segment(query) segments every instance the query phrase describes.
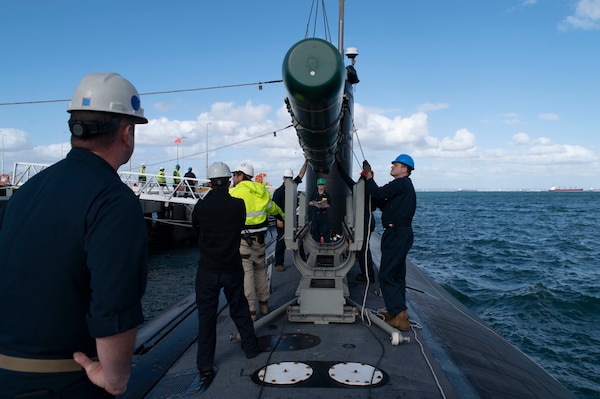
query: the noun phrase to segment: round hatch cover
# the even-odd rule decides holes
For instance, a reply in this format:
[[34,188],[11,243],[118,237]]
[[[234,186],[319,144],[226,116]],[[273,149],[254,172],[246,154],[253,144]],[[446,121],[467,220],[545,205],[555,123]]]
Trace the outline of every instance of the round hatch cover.
[[296,362],[282,362],[271,364],[259,370],[258,377],[261,382],[278,385],[286,385],[295,384],[306,380],[312,376],[313,370],[310,366],[304,363]]
[[329,370],[329,376],[337,382],[345,385],[356,386],[362,386],[377,385],[383,381],[383,373],[379,370],[370,365],[363,363],[344,362],[342,363],[338,363],[332,366]]

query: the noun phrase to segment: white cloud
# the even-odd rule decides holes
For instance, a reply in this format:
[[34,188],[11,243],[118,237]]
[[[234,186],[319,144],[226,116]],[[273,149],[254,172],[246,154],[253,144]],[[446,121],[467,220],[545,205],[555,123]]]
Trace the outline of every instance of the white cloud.
[[530,141],[529,136],[525,133],[516,133],[518,134],[513,135],[512,139],[510,143],[512,144],[519,145],[524,145],[529,143]]
[[520,124],[520,120],[517,113],[507,113],[503,115],[504,119],[503,118],[503,123],[507,124],[512,125]]
[[459,129],[452,138],[446,137],[442,139],[441,144],[441,148],[444,152],[447,151],[472,151],[476,149],[475,142],[475,136],[470,132],[466,129]]
[[572,29],[576,29],[591,30],[600,29],[600,0],[579,0],[576,5],[574,14],[567,17],[559,24],[559,28],[563,30]]
[[378,112],[379,110],[367,108],[355,103],[355,125],[366,127],[364,131],[358,130],[359,139],[363,141],[363,145],[367,144],[371,147],[379,149],[388,149],[392,147],[404,146],[422,141],[428,136],[427,114],[423,112],[418,112],[407,117],[397,116],[389,117]]
[[[380,184],[389,178],[389,162],[400,153],[410,153],[418,164],[418,171],[414,176],[420,188],[466,187],[483,188],[527,188],[532,186],[542,188],[557,184],[554,179],[558,176],[573,175],[574,167],[579,175],[589,174],[599,163],[598,156],[590,149],[575,144],[558,143],[547,137],[534,137],[522,131],[512,135],[505,146],[493,148],[486,144],[491,123],[481,133],[463,126],[448,134],[435,135],[430,126],[436,116],[434,112],[428,114],[424,109],[437,110],[446,107],[444,103],[426,104],[420,107],[421,111],[405,116],[397,111],[370,108],[355,102],[354,120],[358,138],[354,140],[354,173],[363,157],[369,159],[376,171]],[[191,165],[199,176],[203,175],[205,162],[224,161],[233,167],[242,160],[251,159],[257,171],[266,172],[271,184],[279,184],[282,171],[288,167],[298,170],[304,157],[295,130],[289,127],[291,119],[284,105],[277,109],[262,104],[224,102],[213,104],[210,109],[183,120],[160,117],[136,128],[136,149],[131,163],[122,167],[136,169],[140,162],[147,162],[151,174],[161,165],[170,169],[177,161],[185,168]],[[32,147],[26,132],[15,129],[0,129],[12,158],[47,163],[54,163],[69,151],[69,142]],[[552,113],[538,114],[539,119],[553,120],[559,117]],[[507,113],[502,118],[519,120],[518,113]],[[206,153],[207,122],[210,152]],[[179,146],[173,141],[178,137],[185,137]]]
[[554,113],[540,113],[538,116],[539,119],[544,120],[558,120],[560,119],[559,115],[558,115]]
[[28,133],[22,130],[13,128],[0,128],[1,142],[3,146],[2,151],[13,150],[18,150],[26,148],[28,144]]

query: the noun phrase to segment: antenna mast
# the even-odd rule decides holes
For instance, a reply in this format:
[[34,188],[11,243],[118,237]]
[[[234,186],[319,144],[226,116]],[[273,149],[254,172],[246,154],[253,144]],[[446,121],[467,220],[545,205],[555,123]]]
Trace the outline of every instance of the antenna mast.
[[338,33],[338,49],[343,59],[344,53],[344,0],[339,0],[339,10]]

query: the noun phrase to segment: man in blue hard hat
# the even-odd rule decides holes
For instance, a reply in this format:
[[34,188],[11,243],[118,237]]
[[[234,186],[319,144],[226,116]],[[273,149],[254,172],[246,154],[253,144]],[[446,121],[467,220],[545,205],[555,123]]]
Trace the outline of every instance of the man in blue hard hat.
[[382,211],[382,224],[385,230],[381,240],[381,258],[379,274],[379,281],[387,311],[383,313],[386,322],[392,326],[402,331],[410,330],[410,323],[407,312],[405,293],[406,289],[406,257],[413,243],[412,221],[416,208],[416,196],[413,184],[409,177],[414,169],[414,160],[408,154],[400,154],[392,163],[390,174],[394,179],[380,188],[373,179],[373,173],[369,164],[365,159],[362,166],[366,177],[366,192],[376,201],[377,205]]
[[196,185],[197,183],[196,176],[193,172],[193,168],[192,167],[188,167],[188,171],[184,174],[184,178],[186,178],[187,182],[184,197],[189,197],[188,193],[190,192],[194,193],[196,190]]
[[175,169],[174,169],[172,174],[173,176],[173,189],[175,192],[175,196],[177,195],[176,190],[178,190],[178,187],[181,181],[180,176],[181,176],[179,171],[180,169],[180,165],[178,164],[176,164]]

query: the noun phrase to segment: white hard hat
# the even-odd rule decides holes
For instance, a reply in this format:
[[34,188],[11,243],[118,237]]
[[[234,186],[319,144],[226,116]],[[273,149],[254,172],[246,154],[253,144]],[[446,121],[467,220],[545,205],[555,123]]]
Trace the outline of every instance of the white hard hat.
[[293,178],[293,170],[290,168],[286,168],[284,172],[283,177],[288,177]]
[[246,175],[253,177],[254,175],[254,168],[252,165],[249,161],[244,161],[239,164],[239,166],[233,172],[238,171],[242,172]]
[[148,121],[144,116],[144,111],[141,107],[140,97],[135,87],[127,80],[116,73],[102,73],[96,72],[84,76],[76,88],[67,109],[68,112],[77,111],[96,111],[127,115],[134,117],[135,123],[142,124],[148,123]]
[[225,163],[221,162],[213,162],[208,169],[207,176],[209,179],[218,178],[228,178],[228,180],[231,176],[231,172],[229,168]]
[[146,165],[147,164],[143,163],[142,162],[141,167],[146,167]]

